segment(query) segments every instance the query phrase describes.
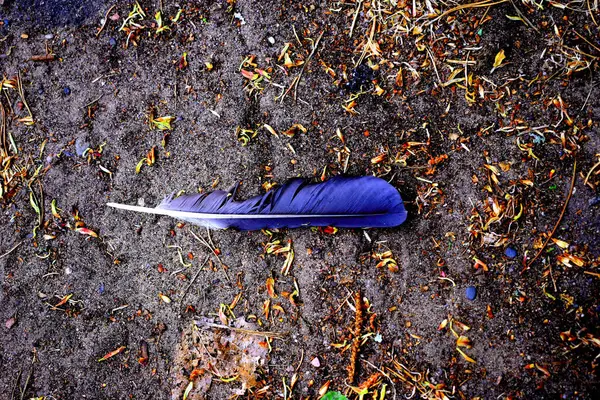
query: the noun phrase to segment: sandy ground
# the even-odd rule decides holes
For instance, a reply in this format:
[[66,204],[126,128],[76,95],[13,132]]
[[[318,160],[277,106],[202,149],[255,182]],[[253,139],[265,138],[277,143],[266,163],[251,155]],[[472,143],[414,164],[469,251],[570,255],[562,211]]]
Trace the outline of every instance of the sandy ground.
[[[235,378],[217,370],[197,372],[213,379],[207,392],[195,390],[192,398],[228,399],[247,382],[247,398],[317,398],[323,385],[357,399],[348,379],[355,320],[355,293],[360,291],[365,315],[355,386],[372,377],[369,396],[386,386],[386,399],[411,394],[425,398],[592,398],[598,390],[598,306],[600,238],[599,176],[592,171],[600,152],[598,79],[599,31],[581,3],[572,11],[548,6],[541,12],[516,1],[530,24],[505,17],[518,15],[510,3],[454,12],[461,20],[491,18],[480,25],[478,44],[466,26],[443,20],[430,28],[463,44],[443,58],[418,46],[415,33],[379,32],[381,57],[369,56],[374,67],[351,74],[361,57],[361,45],[371,32],[369,13],[376,3],[208,2],[140,1],[147,17],[136,21],[145,28],[130,36],[119,30],[133,5],[96,1],[4,1],[0,9],[0,69],[6,79],[20,79],[26,104],[7,80],[2,99],[7,128],[6,154],[14,156],[7,170],[20,171],[0,200],[0,332],[0,393],[2,398],[180,398],[194,368],[189,358],[224,359],[243,341],[256,357],[248,380],[230,363],[226,368]],[[256,195],[294,176],[320,180],[345,172],[350,175],[378,174],[391,182],[403,194],[410,219],[397,229],[359,230],[296,229],[273,232],[205,231],[169,218],[135,214],[106,208],[107,201],[153,206],[171,192],[226,189],[242,181],[238,197]],[[253,330],[286,334],[282,339],[252,341],[223,329],[200,328],[208,345],[227,339],[231,343],[194,356],[188,344],[194,322],[205,316],[226,324],[242,317]],[[566,45],[591,55],[589,67],[567,73],[550,21],[555,21]],[[453,78],[447,66],[460,57],[474,60],[468,67],[473,74],[475,102],[457,84],[439,85]],[[572,197],[556,232],[536,262],[526,268],[559,220],[577,162]],[[280,272],[288,254],[267,254],[264,249],[277,240],[295,251],[289,274]],[[172,115],[172,130],[159,130],[149,119]],[[290,62],[305,61],[307,66],[286,66],[282,55],[287,42]],[[159,33],[154,13],[161,8],[166,31]],[[457,336],[467,336],[471,345],[464,347],[457,348]],[[282,134],[295,124],[303,125],[292,137]],[[475,300],[465,298],[469,285],[477,289]],[[252,82],[242,72],[268,75]],[[269,278],[273,278],[276,297],[268,295]],[[591,41],[591,45],[568,33],[574,30]],[[153,148],[155,163],[141,162]],[[411,4],[391,9],[411,13]],[[30,60],[53,53],[52,61]],[[507,59],[495,67],[501,49]],[[402,375],[398,363],[415,373]],[[296,89],[287,91],[302,70]],[[27,125],[28,107],[35,123]],[[110,16],[98,35],[103,16]]]

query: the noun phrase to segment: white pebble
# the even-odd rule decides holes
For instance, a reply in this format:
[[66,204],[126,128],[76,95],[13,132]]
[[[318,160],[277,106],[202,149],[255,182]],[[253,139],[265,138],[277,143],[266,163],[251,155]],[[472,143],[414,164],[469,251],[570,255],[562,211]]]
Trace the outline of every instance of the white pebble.
[[316,368],[319,368],[321,366],[320,361],[318,357],[316,357],[311,361],[311,365]]

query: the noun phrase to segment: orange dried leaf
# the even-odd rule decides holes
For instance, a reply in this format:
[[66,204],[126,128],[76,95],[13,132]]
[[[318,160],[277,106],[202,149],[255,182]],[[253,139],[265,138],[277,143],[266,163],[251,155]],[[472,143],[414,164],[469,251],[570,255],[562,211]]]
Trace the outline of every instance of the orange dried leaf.
[[464,336],[459,336],[459,337],[456,342],[456,345],[459,347],[464,347],[468,349],[472,348],[472,343],[468,337]]
[[275,292],[274,286],[275,282],[274,278],[270,277],[266,279],[266,286],[268,295],[272,298],[276,298],[278,297],[276,293]]
[[241,72],[242,75],[246,78],[252,81],[258,77],[258,75],[250,71],[242,69]]
[[59,307],[65,304],[73,295],[74,294],[68,294],[70,295],[66,295],[53,307]]
[[108,353],[104,356],[102,358],[98,359],[98,362],[101,362],[109,359],[120,353],[127,348],[125,347],[127,346],[122,346]]
[[83,227],[82,227],[74,229],[77,230],[75,231],[82,234],[91,236],[95,238],[98,238],[98,234],[90,229]]

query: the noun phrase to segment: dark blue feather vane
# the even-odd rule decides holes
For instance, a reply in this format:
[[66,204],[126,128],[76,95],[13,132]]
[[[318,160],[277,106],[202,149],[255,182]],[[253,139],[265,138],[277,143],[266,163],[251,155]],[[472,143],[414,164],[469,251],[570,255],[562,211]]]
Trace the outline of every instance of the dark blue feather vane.
[[400,195],[396,189],[384,180],[372,176],[360,177],[345,177],[339,176],[322,183],[309,183],[302,179],[293,179],[265,194],[242,201],[236,201],[234,193],[222,191],[216,191],[204,194],[186,195],[175,198],[167,197],[157,208],[149,208],[110,203],[109,206],[148,213],[167,215],[199,225],[217,229],[234,228],[241,230],[252,230],[317,226],[335,226],[343,228],[391,227],[399,225],[405,221],[407,214]]

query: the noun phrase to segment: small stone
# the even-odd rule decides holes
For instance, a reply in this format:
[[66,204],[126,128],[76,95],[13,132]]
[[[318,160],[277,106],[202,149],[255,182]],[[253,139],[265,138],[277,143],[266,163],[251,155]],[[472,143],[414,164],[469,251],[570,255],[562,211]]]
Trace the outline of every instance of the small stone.
[[468,300],[472,300],[471,301],[475,299],[477,295],[477,290],[475,286],[468,286],[466,289],[465,294],[465,296]]
[[275,39],[271,36],[269,36],[267,40],[268,40],[269,43],[273,45],[274,43],[275,45]]
[[143,198],[138,198],[137,202],[138,206],[143,207],[145,206],[145,199]]
[[71,89],[69,87],[65,87],[63,90],[64,94],[66,95],[70,95],[71,93]]
[[30,36],[26,33],[23,33],[19,36],[23,39],[28,39],[29,37]]
[[318,357],[316,357],[311,361],[311,365],[316,368],[319,368],[321,366],[320,361]]
[[588,201],[588,203],[590,206],[595,206],[600,204],[600,196],[597,196],[592,198]]
[[117,44],[117,42],[115,38],[110,38],[109,41],[109,43],[111,47],[115,47]]
[[83,156],[85,152],[90,146],[86,139],[83,137],[79,137],[76,139],[75,146],[76,154],[81,157]]
[[510,258],[511,259],[515,258],[517,255],[517,250],[510,246],[506,248],[504,253],[506,257]]
[[54,35],[50,33],[51,34],[47,34],[43,37],[47,40],[52,40],[54,37]]
[[5,325],[6,329],[10,329],[16,322],[16,318],[12,317],[5,321]]
[[66,267],[64,272],[65,272],[66,275],[70,275],[72,273],[72,269],[68,267]]

